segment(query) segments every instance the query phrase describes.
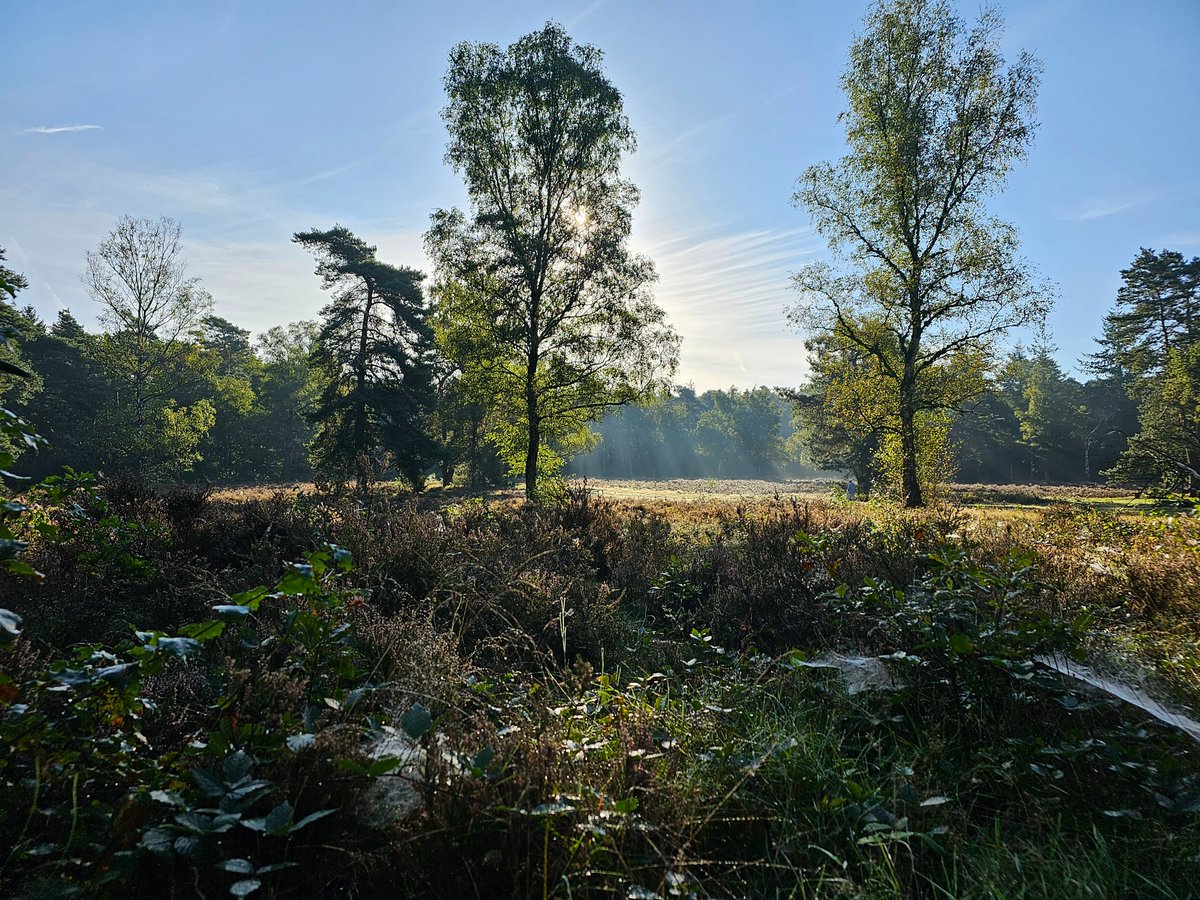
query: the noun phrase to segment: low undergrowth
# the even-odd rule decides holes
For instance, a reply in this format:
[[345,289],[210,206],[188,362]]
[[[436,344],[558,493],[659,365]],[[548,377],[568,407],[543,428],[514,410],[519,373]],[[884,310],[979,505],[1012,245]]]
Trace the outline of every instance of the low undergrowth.
[[180,488],[167,493],[69,476],[29,492],[11,521],[24,569],[0,576],[8,646],[0,650],[0,893],[17,896],[832,897],[1189,897],[1200,865],[1200,749],[1185,736],[1035,665],[1038,655],[1080,653],[1106,635],[1136,632],[1182,697],[1194,696],[1196,523],[1190,515],[1131,524],[1099,513],[1050,509],[1037,524],[988,526],[950,509],[916,514],[872,506],[772,500],[745,505],[615,505],[578,490],[552,506],[463,502],[433,509],[393,496],[368,499],[280,493],[234,501]]

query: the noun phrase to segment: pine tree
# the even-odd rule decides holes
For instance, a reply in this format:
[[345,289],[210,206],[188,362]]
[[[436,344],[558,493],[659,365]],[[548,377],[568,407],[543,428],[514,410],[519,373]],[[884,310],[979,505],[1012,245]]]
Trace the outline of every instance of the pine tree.
[[423,487],[425,470],[437,449],[426,433],[427,420],[435,402],[432,381],[432,331],[426,320],[427,310],[420,284],[424,276],[414,269],[393,267],[376,259],[376,250],[344,227],[339,225],[327,231],[312,230],[294,235],[294,240],[315,255],[324,289],[332,292],[332,300],[321,312],[322,321],[310,359],[322,381],[321,392],[309,417],[318,429],[312,446],[315,465],[328,470],[354,474],[359,490],[365,493],[373,477],[390,463],[418,490]]
[[1131,399],[1138,403],[1139,433],[1128,437],[1128,447],[1115,467],[1107,473],[1112,478],[1200,496],[1200,262],[1200,258],[1187,259],[1178,252],[1164,250],[1158,253],[1143,247],[1130,267],[1122,271],[1123,286],[1118,290],[1116,309],[1106,317],[1100,353],[1093,357],[1093,367],[1121,371]]

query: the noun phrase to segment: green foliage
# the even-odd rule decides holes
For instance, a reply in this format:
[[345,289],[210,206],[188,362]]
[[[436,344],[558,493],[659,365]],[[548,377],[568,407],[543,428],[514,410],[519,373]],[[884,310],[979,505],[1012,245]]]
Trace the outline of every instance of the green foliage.
[[29,471],[36,476],[43,477],[69,464],[87,470],[99,469],[102,462],[99,420],[103,409],[114,393],[112,382],[105,374],[96,353],[96,337],[88,334],[69,311],[63,310],[49,329],[40,324],[26,332],[22,347],[30,365],[43,379],[44,390],[15,406],[22,414],[37,421],[39,430],[50,444],[28,462]]
[[[647,290],[655,275],[651,261],[631,253],[627,246],[637,191],[619,172],[622,156],[634,148],[634,134],[623,112],[620,94],[605,77],[597,48],[574,44],[561,27],[550,24],[503,50],[493,44],[459,44],[452,52],[445,83],[449,102],[442,113],[451,134],[446,158],[465,178],[472,212],[437,210],[426,240],[444,285],[438,302],[456,304],[453,318],[462,335],[449,335],[444,351],[471,381],[489,386],[499,408],[492,440],[515,472],[524,472],[527,495],[536,496],[539,473],[587,445],[586,426],[608,408],[652,394],[675,368],[678,341]],[[539,459],[550,453],[549,467]]]
[[806,207],[816,227],[846,263],[840,269],[820,262],[803,268],[794,278],[803,303],[791,312],[794,323],[871,359],[870,375],[888,387],[882,400],[898,434],[900,477],[905,504],[920,507],[924,497],[919,473],[920,413],[948,409],[983,392],[979,378],[960,380],[957,369],[973,370],[989,361],[993,342],[1006,331],[1042,318],[1049,302],[1018,257],[1015,229],[985,216],[982,203],[987,194],[999,188],[1014,162],[1023,158],[1032,139],[1039,64],[1027,53],[1005,68],[998,46],[999,17],[988,9],[970,31],[945,1],[897,0],[876,3],[866,20],[866,31],[854,42],[843,80],[848,105],[843,117],[851,152],[837,164],[814,165],[803,174],[793,201]]
[[[240,877],[228,889],[235,896],[245,896],[264,884],[264,877],[299,865],[279,858],[296,833],[336,811],[320,808],[300,817],[289,800],[277,801],[282,787],[262,774],[294,752],[284,736],[253,722],[237,723],[240,705],[253,702],[233,680],[213,695],[207,711],[194,724],[209,731],[182,747],[152,729],[159,710],[148,695],[149,679],[179,673],[185,660],[197,658],[234,623],[242,655],[266,653],[259,629],[273,634],[276,654],[294,661],[310,702],[340,705],[348,686],[361,679],[349,650],[352,628],[344,619],[344,598],[336,583],[353,569],[347,552],[333,546],[292,567],[273,592],[258,587],[213,608],[221,619],[180,627],[178,636],[141,631],[115,652],[100,645],[85,645],[20,678],[4,677],[6,715],[0,725],[0,742],[8,749],[3,776],[22,789],[11,797],[7,812],[28,801],[30,811],[19,831],[11,834],[4,874],[13,884],[55,855],[61,860],[42,875],[61,891],[93,893],[114,884],[191,882],[202,871],[220,870]],[[263,602],[287,605],[291,596],[303,596],[305,602],[276,624],[261,616]],[[205,882],[224,878],[205,874]]]
[[[13,525],[28,512],[28,506],[10,493],[9,485],[30,480],[25,476],[15,474],[11,469],[20,449],[38,449],[46,444],[45,439],[25,420],[6,408],[0,406],[0,568],[16,575],[42,577],[31,565],[20,557],[27,548],[27,543],[19,538]],[[20,631],[20,617],[6,609],[0,609],[0,646],[11,642]],[[23,279],[0,266],[0,276],[4,276],[5,290],[15,293],[16,288],[23,285]],[[19,377],[23,377],[20,367],[10,366]],[[0,339],[7,343],[7,335],[0,335]],[[0,262],[4,253],[0,250]],[[0,310],[4,303],[0,299]]]
[[179,223],[164,217],[156,221],[123,216],[95,251],[89,251],[84,281],[90,295],[101,306],[100,319],[107,332],[94,343],[93,351],[114,391],[99,416],[98,435],[104,465],[111,470],[163,475],[180,468],[187,470],[196,457],[194,451],[203,433],[196,430],[214,419],[201,409],[163,413],[178,390],[195,377],[196,349],[190,338],[212,306],[212,299],[195,278],[188,276],[183,258]]
[[1093,361],[1098,366],[1117,366],[1133,380],[1135,396],[1143,394],[1164,370],[1171,350],[1184,349],[1196,341],[1196,330],[1200,325],[1200,258],[1187,259],[1178,252],[1166,250],[1157,253],[1142,247],[1130,267],[1121,271],[1123,284],[1118,290],[1116,307],[1105,319],[1100,354]]
[[[887,507],[770,502],[753,507],[671,512],[672,521],[573,492],[558,506],[469,505],[427,512],[389,500],[215,501],[191,532],[176,531],[160,502],[125,500],[126,532],[155,525],[173,541],[166,553],[128,546],[184,582],[234,583],[297,543],[326,546],[285,567],[274,587],[208,595],[200,615],[129,632],[110,646],[30,653],[40,617],[1,659],[0,740],[41,722],[19,749],[2,755],[9,781],[0,833],[15,850],[2,879],[10,894],[47,882],[86,892],[227,891],[535,896],[687,891],[718,897],[845,891],[860,895],[1031,893],[1063,876],[1094,896],[1121,896],[1134,884],[1186,897],[1195,829],[1196,756],[1181,738],[1030,663],[1040,653],[1069,653],[1090,637],[1095,619],[1078,608],[1127,589],[1079,578],[1079,555],[1104,546],[1121,553],[1143,529],[1146,546],[1186,547],[1195,523],[1135,526],[1103,515],[1047,517],[1017,541],[1012,526],[985,533],[958,513],[906,513]],[[834,660],[857,652],[886,687],[860,687]],[[54,581],[54,554],[70,548],[36,534],[34,550]],[[84,501],[59,482],[33,508]],[[370,864],[345,863],[350,849]]]
[[999,378],[999,392],[1013,411],[1020,430],[1020,444],[1027,453],[1028,479],[1059,482],[1080,477],[1068,470],[1068,460],[1077,455],[1077,448],[1082,440],[1084,393],[1082,386],[1066,377],[1045,346],[1038,346],[1028,355],[1020,347],[1011,354]]
[[430,357],[433,339],[420,286],[423,274],[383,263],[375,258],[375,249],[339,225],[330,230],[297,233],[293,239],[316,255],[324,289],[334,291],[332,302],[322,310],[322,324],[313,344],[310,360],[321,381],[321,392],[308,417],[318,428],[312,444],[316,465],[340,473],[354,473],[360,491],[365,493],[372,478],[388,464],[395,466],[418,492],[424,485],[426,464],[433,459],[433,446],[426,433],[427,420],[434,403]]
[[[955,475],[954,445],[950,439],[951,411],[960,409],[984,391],[985,357],[962,347],[944,355],[934,364],[917,369],[910,422],[915,428],[910,435],[900,411],[904,404],[897,375],[904,367],[901,344],[882,320],[863,320],[852,326],[839,325],[809,340],[811,377],[808,385],[793,394],[795,415],[817,463],[825,467],[850,470],[865,493],[877,486],[890,496],[906,502],[909,464],[913,464],[921,496],[932,499],[943,484]],[[859,339],[869,334],[874,350],[865,349]]]
[[[924,410],[913,418],[918,438],[916,446],[916,475],[924,497],[929,501],[943,500],[946,487],[957,473],[956,449],[951,440],[952,416],[946,411]],[[906,497],[904,475],[906,463],[902,435],[897,429],[884,431],[881,441],[873,456],[874,481],[882,495],[902,503]]]
[[[255,403],[249,424],[252,436],[247,442],[254,447],[255,466],[251,472],[266,480],[299,480],[311,473],[308,458],[308,447],[313,435],[310,414],[319,394],[319,379],[310,364],[311,353],[319,329],[316,322],[302,321],[285,326],[274,326],[259,337],[257,347],[257,364],[252,368]],[[245,478],[247,473],[239,473],[239,477]]]
[[1188,261],[1180,253],[1166,250],[1159,253],[1143,248],[1131,266],[1123,271],[1116,309],[1106,317],[1101,352],[1094,361],[1099,366],[1115,367],[1122,373],[1128,396],[1138,404],[1138,435],[1129,435],[1127,450],[1108,474],[1115,480],[1132,482],[1162,490],[1200,495],[1200,440],[1196,427],[1200,423],[1198,346],[1200,342],[1200,257]]
[[[0,247],[0,401],[11,407],[27,401],[41,389],[42,383],[39,376],[30,371],[30,366],[18,345],[38,327],[31,308],[20,312],[8,302],[28,285],[26,278],[3,265],[6,255],[5,250]],[[13,441],[10,435],[0,432],[0,451],[10,455],[10,462],[22,453],[26,446],[23,440]]]

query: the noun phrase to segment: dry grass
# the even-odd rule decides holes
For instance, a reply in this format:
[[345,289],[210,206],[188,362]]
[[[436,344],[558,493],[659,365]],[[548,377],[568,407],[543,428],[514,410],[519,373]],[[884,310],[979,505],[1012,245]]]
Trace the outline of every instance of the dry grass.
[[[946,504],[920,511],[833,499],[828,484],[750,482],[600,483],[568,490],[558,503],[528,504],[513,490],[478,498],[432,488],[418,498],[392,489],[363,498],[304,485],[113,493],[90,520],[61,515],[63,539],[31,547],[45,582],[0,585],[18,598],[30,634],[67,643],[107,633],[127,641],[129,620],[175,629],[236,589],[274,584],[285,565],[331,542],[352,551],[356,568],[300,602],[275,595],[253,616],[252,632],[223,635],[203,658],[146,685],[164,713],[140,726],[170,771],[163,774],[126,741],[146,792],[166,784],[189,791],[187,759],[214,764],[193,738],[238,722],[255,723],[257,764],[297,809],[338,809],[295,840],[290,857],[302,864],[271,879],[275,896],[798,896],[1186,896],[1200,835],[1184,814],[1162,811],[1200,783],[1196,749],[1123,709],[1085,704],[1069,690],[1012,677],[1047,645],[1066,652],[1061,623],[1090,612],[1095,641],[1143,659],[1184,694],[1200,698],[1200,522],[1195,517],[1118,514],[1099,505],[1120,495],[1038,496],[1044,507]],[[453,752],[427,756],[419,811],[379,832],[355,817],[370,780],[341,763],[367,762],[365,742],[383,722],[394,729],[416,701],[432,715],[430,744]],[[890,658],[906,677],[896,693],[851,696],[835,676],[804,661],[837,649]],[[0,836],[37,850],[46,837],[19,835],[38,773],[36,757],[24,754],[22,793],[11,792]],[[221,871],[179,862],[170,870],[174,895],[224,893]],[[325,641],[291,625],[293,612],[340,631],[344,615],[355,639]],[[238,858],[261,851],[248,829],[209,838]],[[43,805],[69,810],[71,780],[59,774]],[[30,850],[17,883],[23,890],[43,874],[43,858]],[[130,885],[162,884],[163,862],[147,859]],[[105,801],[129,794],[104,766]],[[9,669],[22,679],[41,662],[26,654]],[[282,740],[304,731],[312,745],[295,754]],[[49,817],[45,835],[71,841]]]

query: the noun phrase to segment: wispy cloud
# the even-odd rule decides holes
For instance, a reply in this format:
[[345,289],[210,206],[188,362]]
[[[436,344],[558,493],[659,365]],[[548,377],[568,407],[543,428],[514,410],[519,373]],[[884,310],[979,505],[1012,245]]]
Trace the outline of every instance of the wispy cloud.
[[1160,190],[1143,190],[1114,193],[1101,195],[1089,199],[1080,205],[1075,211],[1064,214],[1061,218],[1068,221],[1088,221],[1112,216],[1156,200],[1164,193]]
[[19,133],[24,134],[48,134],[71,133],[95,130],[102,130],[102,126],[97,124],[71,124],[73,125],[51,126],[39,126],[21,130]]
[[[0,182],[0,208],[6,211],[0,226],[0,246],[12,250],[11,266],[29,279],[30,287],[19,296],[49,320],[62,308],[70,308],[88,327],[94,327],[96,308],[81,282],[86,252],[94,248],[121,214],[154,217],[166,213],[183,225],[183,250],[190,274],[198,276],[215,298],[217,313],[254,332],[301,318],[315,318],[328,299],[314,273],[312,256],[290,241],[293,231],[309,227],[326,227],[338,218],[336,210],[306,202],[288,192],[289,184],[267,185],[252,174],[224,168],[154,172],[117,167],[82,156],[72,157],[70,166],[43,166],[45,152],[7,159],[0,144],[0,171],[7,161],[17,177]],[[424,267],[421,234],[392,218],[377,220],[359,216],[345,222],[370,243],[379,245],[381,258],[399,264]]]
[[660,144],[650,151],[650,158],[663,165],[675,165],[687,162],[694,162],[713,153],[713,138],[721,134],[727,125],[740,117],[742,113],[734,112],[707,119],[688,129],[670,140]]
[[1193,232],[1176,232],[1168,235],[1159,242],[1164,248],[1172,248],[1181,246],[1188,247],[1195,247],[1200,246],[1200,231]]
[[574,28],[578,23],[591,14],[608,3],[610,0],[594,0],[569,21],[566,26],[569,30]]
[[798,384],[806,374],[802,339],[792,332],[785,319],[785,307],[796,299],[791,288],[791,272],[824,246],[807,228],[733,231],[721,226],[639,242],[637,248],[655,260],[660,278],[654,294],[684,339],[679,380],[703,389],[748,383],[776,385]]

